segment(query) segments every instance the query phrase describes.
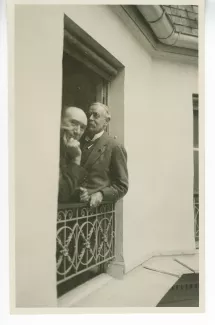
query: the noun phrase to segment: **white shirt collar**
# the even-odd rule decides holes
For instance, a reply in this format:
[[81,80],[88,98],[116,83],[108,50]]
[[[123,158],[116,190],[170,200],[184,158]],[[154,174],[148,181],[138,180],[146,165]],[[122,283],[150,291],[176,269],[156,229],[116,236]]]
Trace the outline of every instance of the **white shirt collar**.
[[102,136],[104,132],[104,130],[102,130],[102,131],[94,135],[95,136],[91,139],[87,136],[85,139],[86,139],[86,141],[92,140],[91,141],[93,142],[94,141]]

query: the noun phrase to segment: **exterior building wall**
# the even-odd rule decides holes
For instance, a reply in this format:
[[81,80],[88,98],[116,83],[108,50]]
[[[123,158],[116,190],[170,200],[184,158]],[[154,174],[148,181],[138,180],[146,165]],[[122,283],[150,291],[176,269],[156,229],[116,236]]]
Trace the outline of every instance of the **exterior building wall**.
[[63,15],[58,10],[46,7],[43,11],[39,6],[29,6],[25,8],[17,6],[15,21],[15,122],[14,138],[15,144],[15,240],[16,307],[51,307],[57,305],[56,281],[56,263],[55,258],[56,242],[57,196],[59,165],[59,150],[58,146],[60,134],[59,130],[61,101],[62,77]]
[[[195,249],[194,232],[193,197],[193,155],[192,151],[193,141],[193,131],[192,93],[198,92],[197,67],[195,66],[162,60],[153,60],[151,74],[151,99],[147,109],[140,101],[139,105],[142,109],[142,125],[141,132],[142,138],[136,150],[136,157],[143,157],[136,164],[135,168],[130,167],[131,179],[134,184],[135,190],[130,192],[125,200],[125,219],[128,209],[132,214],[132,201],[136,194],[136,210],[139,217],[139,225],[129,224],[129,234],[133,231],[133,235],[139,243],[132,240],[133,251],[137,251],[137,247],[141,247],[135,258],[141,262],[145,255],[176,252],[187,252]],[[130,244],[127,240],[126,244],[129,250]],[[134,157],[135,153],[130,152],[130,156]],[[126,137],[131,138],[128,132]]]
[[[125,144],[128,149],[129,156],[130,190],[124,201],[124,238],[130,238],[124,241],[124,256],[128,271],[152,254],[162,254],[174,252],[182,253],[195,249],[193,203],[193,129],[192,94],[198,92],[197,66],[162,60],[153,60],[149,74],[144,74],[144,65],[139,71],[147,79],[142,89],[137,89],[133,82],[134,77],[127,80],[128,86],[125,92],[127,108],[125,104]],[[150,98],[146,101],[143,97],[148,90]]]
[[56,306],[55,247],[58,173],[58,149],[61,102],[62,75],[63,25],[64,12],[69,17],[114,56],[125,66],[124,70],[110,86],[110,95],[109,102],[112,115],[111,134],[116,135],[120,141],[124,141],[128,154],[128,162],[130,185],[129,191],[123,202],[123,253],[127,272],[141,263],[154,252],[188,251],[194,248],[194,234],[192,202],[192,178],[193,174],[192,141],[192,93],[197,91],[197,67],[170,61],[152,59],[146,50],[139,43],[114,13],[107,6],[41,6],[18,6],[16,10],[16,45],[15,60],[16,106],[15,110],[16,202],[16,287],[17,307]]

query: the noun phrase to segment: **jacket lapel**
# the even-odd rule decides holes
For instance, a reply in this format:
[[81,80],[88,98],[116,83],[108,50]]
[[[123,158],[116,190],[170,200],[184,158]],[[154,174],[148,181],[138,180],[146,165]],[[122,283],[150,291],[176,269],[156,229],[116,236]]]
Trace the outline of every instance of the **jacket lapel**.
[[83,167],[87,169],[87,167],[92,166],[103,153],[106,150],[108,137],[106,133],[104,133],[101,137],[96,143],[85,163]]

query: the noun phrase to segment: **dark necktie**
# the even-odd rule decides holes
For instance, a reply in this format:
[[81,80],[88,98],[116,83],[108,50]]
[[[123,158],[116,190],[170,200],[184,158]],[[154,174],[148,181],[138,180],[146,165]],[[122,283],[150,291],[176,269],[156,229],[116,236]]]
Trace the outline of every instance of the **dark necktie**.
[[92,148],[90,147],[94,147],[93,146],[97,141],[97,139],[93,141],[89,139],[85,139],[84,145],[83,146],[83,150],[88,150]]
[[87,148],[88,150],[89,148],[89,147],[93,146],[95,142],[90,140],[86,141],[85,145]]
[[82,165],[85,164],[85,163],[93,150],[94,147],[96,143],[99,139],[97,139],[93,141],[87,139],[86,141],[86,138],[82,148],[82,156],[81,163]]

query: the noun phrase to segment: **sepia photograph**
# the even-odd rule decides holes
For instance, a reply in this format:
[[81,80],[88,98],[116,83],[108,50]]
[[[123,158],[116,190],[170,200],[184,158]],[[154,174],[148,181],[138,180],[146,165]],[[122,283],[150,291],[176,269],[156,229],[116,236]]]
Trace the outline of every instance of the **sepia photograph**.
[[9,41],[9,55],[11,62],[11,95],[9,99],[12,115],[10,124],[12,165],[10,211],[11,287],[11,312],[24,309],[53,308],[57,312],[89,309],[140,308],[156,307],[158,311],[182,306],[191,312],[198,312],[204,305],[204,282],[200,260],[204,260],[204,235],[201,228],[204,223],[203,201],[204,193],[201,161],[204,153],[201,122],[205,110],[202,106],[199,70],[200,34],[200,15],[204,8],[204,2],[186,5],[154,4],[81,5],[77,4],[45,4],[35,2],[31,4],[15,4],[9,19],[11,23],[9,30],[15,37]]

